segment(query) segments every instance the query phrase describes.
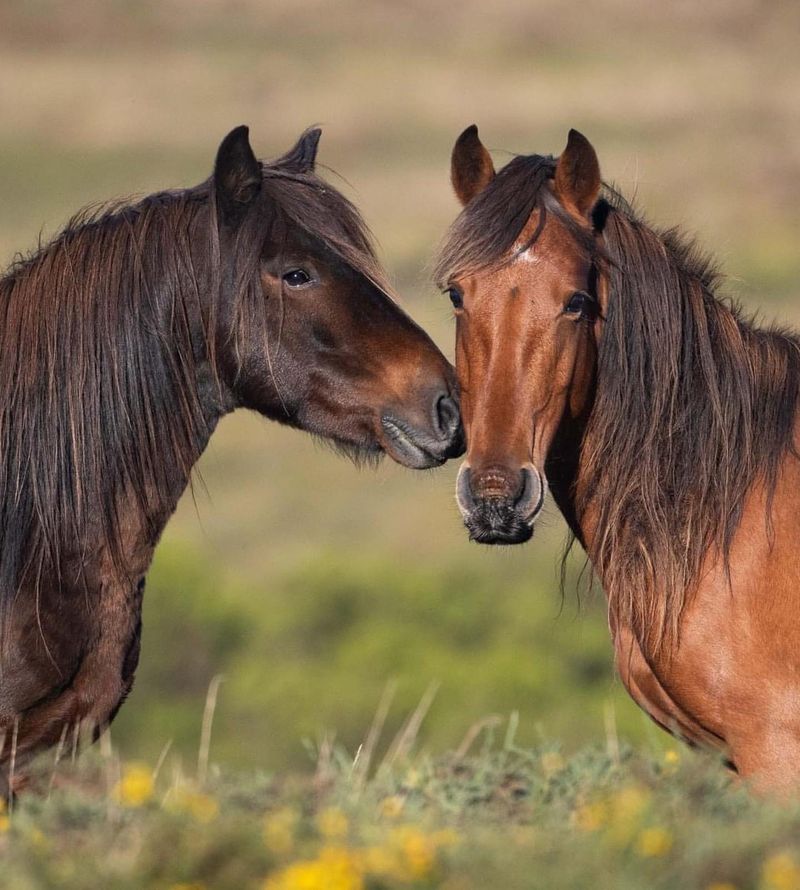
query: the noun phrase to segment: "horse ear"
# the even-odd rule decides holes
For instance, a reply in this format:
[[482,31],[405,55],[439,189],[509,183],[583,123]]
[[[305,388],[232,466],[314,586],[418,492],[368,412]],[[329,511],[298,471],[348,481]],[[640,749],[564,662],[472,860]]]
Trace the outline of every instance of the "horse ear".
[[490,154],[479,139],[477,126],[473,124],[463,131],[456,141],[451,158],[451,181],[456,194],[462,205],[466,205],[490,183],[496,174]]
[[286,154],[276,161],[275,165],[296,173],[304,173],[313,172],[315,165],[318,146],[322,132],[321,128],[308,128],[300,137],[297,143]]
[[575,210],[583,217],[588,217],[598,199],[601,185],[600,167],[595,150],[587,139],[576,130],[570,129],[566,148],[557,161],[555,175],[555,192],[563,204]]
[[223,140],[218,150],[214,171],[214,182],[218,207],[223,218],[235,221],[259,194],[262,183],[262,171],[260,162],[256,159],[249,142],[249,128],[243,125],[231,131]]

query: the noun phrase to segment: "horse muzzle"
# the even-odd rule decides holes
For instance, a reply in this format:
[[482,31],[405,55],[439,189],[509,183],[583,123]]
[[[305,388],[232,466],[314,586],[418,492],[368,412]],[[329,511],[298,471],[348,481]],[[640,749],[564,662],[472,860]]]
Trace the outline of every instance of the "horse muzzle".
[[456,499],[471,540],[488,544],[514,544],[523,543],[532,537],[535,521],[542,509],[546,490],[546,483],[536,468],[529,464],[516,471],[501,467],[486,467],[477,472],[464,463],[459,472],[456,490]]
[[422,469],[439,466],[451,458],[462,455],[466,447],[457,398],[448,392],[436,392],[430,402],[430,406],[423,422],[411,423],[408,419],[398,416],[398,412],[384,412],[381,418],[382,444],[385,451],[399,463],[414,469]]

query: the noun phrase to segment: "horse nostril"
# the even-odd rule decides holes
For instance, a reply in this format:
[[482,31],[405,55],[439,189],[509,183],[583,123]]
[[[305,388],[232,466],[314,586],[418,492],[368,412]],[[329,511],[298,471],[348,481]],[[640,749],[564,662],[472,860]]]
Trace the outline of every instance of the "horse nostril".
[[538,513],[541,508],[544,494],[544,489],[539,473],[526,467],[521,470],[520,486],[514,500],[514,506],[520,513],[534,515]]
[[435,408],[435,416],[436,428],[443,438],[450,439],[458,430],[460,426],[460,413],[458,404],[450,395],[443,395],[438,398]]

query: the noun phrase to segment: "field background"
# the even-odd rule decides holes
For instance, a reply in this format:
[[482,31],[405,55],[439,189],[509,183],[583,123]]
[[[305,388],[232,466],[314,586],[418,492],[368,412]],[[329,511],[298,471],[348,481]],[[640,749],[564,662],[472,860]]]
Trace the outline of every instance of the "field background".
[[[559,153],[573,125],[597,147],[605,177],[638,199],[653,220],[698,232],[729,273],[728,291],[768,318],[800,321],[800,121],[800,7],[797,3],[718,0],[653,4],[623,0],[568,4],[545,0],[443,3],[182,0],[50,3],[6,0],[0,7],[0,256],[4,262],[53,234],[74,210],[91,201],[195,183],[208,175],[218,143],[231,127],[247,122],[258,155],[275,157],[312,122],[325,127],[319,158],[331,180],[358,204],[375,233],[385,262],[409,310],[452,356],[452,325],[448,305],[427,281],[425,266],[457,207],[448,183],[449,151],[458,132],[475,121],[499,164],[513,152]],[[333,735],[351,753],[363,739],[387,683],[397,688],[388,717],[387,739],[435,683],[438,691],[419,734],[418,746],[436,752],[457,746],[472,725],[489,715],[519,715],[517,741],[575,750],[586,743],[630,743],[657,751],[664,742],[629,701],[614,677],[602,598],[577,600],[571,583],[561,603],[556,563],[566,529],[551,506],[532,543],[512,550],[482,549],[467,542],[452,496],[456,465],[419,475],[385,462],[376,470],[357,470],[300,435],[242,412],[223,421],[199,467],[206,489],[183,501],[157,552],[146,595],[144,648],[135,691],[112,729],[113,744],[126,756],[153,761],[168,742],[184,758],[196,757],[206,692],[213,677],[224,674],[215,719],[211,759],[228,767],[283,771],[309,765],[307,745]]]

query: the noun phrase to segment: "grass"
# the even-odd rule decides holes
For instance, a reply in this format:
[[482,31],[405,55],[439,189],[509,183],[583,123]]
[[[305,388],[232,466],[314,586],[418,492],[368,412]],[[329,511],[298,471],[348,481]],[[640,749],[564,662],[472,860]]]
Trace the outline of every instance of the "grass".
[[215,752],[221,762],[269,769],[302,768],[306,762],[301,737],[319,738],[334,728],[343,744],[354,749],[388,683],[396,690],[387,730],[399,731],[399,718],[433,683],[439,689],[434,705],[419,738],[431,750],[444,750],[459,745],[462,728],[490,714],[519,713],[518,739],[525,744],[561,741],[567,753],[603,734],[610,719],[621,737],[643,743],[658,733],[614,679],[611,647],[602,618],[603,598],[587,595],[579,607],[571,591],[581,562],[572,563],[564,603],[554,591],[556,567],[548,553],[540,560],[515,560],[512,553],[483,555],[477,547],[458,560],[444,552],[424,560],[400,556],[387,549],[362,554],[358,560],[318,543],[272,569],[267,585],[229,577],[202,551],[173,544],[159,551],[145,597],[143,652],[135,689],[112,728],[115,741],[126,756],[156,757],[166,738],[184,757],[197,748],[199,720],[206,688],[214,675],[225,674],[219,695]]
[[231,771],[162,757],[157,763],[123,762],[105,745],[75,764],[41,765],[38,794],[21,796],[11,813],[0,814],[0,889],[13,890],[47,887],[86,890],[86,863],[92,862],[91,886],[123,890],[147,888],[238,890],[386,890],[416,888],[535,890],[678,888],[682,890],[789,890],[800,886],[800,809],[758,800],[711,758],[671,747],[661,754],[619,746],[614,738],[566,758],[555,746],[519,747],[514,722],[477,724],[455,752],[433,758],[415,749],[415,713],[379,761],[372,763],[379,725],[354,754],[328,742],[310,751],[316,769],[285,775]]

